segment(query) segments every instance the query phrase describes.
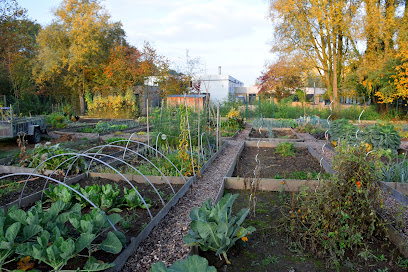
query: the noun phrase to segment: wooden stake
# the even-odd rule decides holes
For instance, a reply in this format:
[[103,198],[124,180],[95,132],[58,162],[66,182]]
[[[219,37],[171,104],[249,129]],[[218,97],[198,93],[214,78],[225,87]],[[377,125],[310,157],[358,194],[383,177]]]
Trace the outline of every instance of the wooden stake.
[[219,108],[219,101],[217,101],[217,119],[216,117],[217,121],[216,134],[216,138],[217,144],[216,142],[217,147],[217,151],[219,150],[220,134],[219,136],[220,132],[220,126],[219,122],[220,124]]
[[201,154],[200,145],[200,92],[199,90],[198,101],[198,165],[200,165],[200,152]]
[[146,102],[146,106],[147,122],[147,134],[148,146],[150,146],[150,142],[149,129],[149,101],[147,97]]
[[189,123],[188,116],[188,112],[186,100],[186,94],[184,94],[184,99],[186,111],[186,119],[188,128],[189,136],[190,147],[191,159],[193,174],[194,176],[195,174],[194,164],[193,157],[193,153],[192,146],[191,135]]
[[[1,188],[7,187],[13,184],[18,184],[28,181],[26,180],[27,179],[16,182],[2,185],[0,187]],[[37,179],[40,177],[37,177],[29,179],[29,181],[32,181]]]

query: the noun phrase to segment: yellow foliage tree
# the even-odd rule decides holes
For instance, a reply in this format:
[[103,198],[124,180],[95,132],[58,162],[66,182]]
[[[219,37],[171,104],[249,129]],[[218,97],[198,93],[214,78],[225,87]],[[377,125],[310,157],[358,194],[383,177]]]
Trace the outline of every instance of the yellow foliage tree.
[[93,117],[104,118],[135,118],[138,113],[138,104],[134,94],[131,90],[127,90],[124,95],[120,94],[115,95],[115,94],[108,95],[103,96],[99,94],[92,97],[92,96],[89,92],[85,94],[85,99],[87,103],[88,109],[88,115]]
[[323,78],[331,99],[338,97],[338,88],[343,70],[344,66],[351,56],[348,52],[356,49],[353,31],[357,23],[356,15],[358,11],[359,1],[329,0],[270,0],[270,17],[276,25],[275,40],[273,51],[288,54],[294,52],[298,52],[306,56],[313,64]]
[[56,20],[40,32],[37,39],[39,46],[39,51],[35,70],[37,84],[48,84],[53,81],[57,81],[71,90],[78,98],[81,115],[85,110],[84,95],[87,89],[92,90],[104,72],[100,68],[103,63],[108,57],[110,48],[116,43],[124,39],[124,33],[121,29],[121,23],[111,23],[109,20],[110,17],[98,0],[64,0],[54,13]]
[[395,68],[396,72],[394,78],[394,82],[397,93],[399,97],[406,99],[408,98],[408,6],[405,6],[404,16],[402,20],[399,28],[398,43],[398,51],[396,56],[400,62]]

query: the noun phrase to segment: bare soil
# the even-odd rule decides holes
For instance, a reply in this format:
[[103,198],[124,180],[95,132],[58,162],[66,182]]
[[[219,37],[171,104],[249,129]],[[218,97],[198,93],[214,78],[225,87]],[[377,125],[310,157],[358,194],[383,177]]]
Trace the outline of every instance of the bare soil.
[[[0,206],[5,205],[19,199],[20,195],[21,195],[21,191],[28,176],[26,175],[20,175],[18,176],[14,176],[5,178],[0,181],[0,193],[1,191]],[[46,181],[46,179],[38,177],[31,177],[26,186],[24,190],[23,197],[27,196],[34,193],[42,190]],[[0,178],[9,174],[0,174]],[[58,176],[55,175],[52,177],[58,179]],[[51,184],[55,184],[52,181]]]
[[291,157],[284,157],[279,154],[275,153],[276,149],[274,148],[245,147],[242,152],[232,176],[247,177],[255,174],[253,172],[257,164],[256,157],[260,162],[260,169],[259,178],[272,178],[278,175],[284,177],[292,172],[296,171],[313,172],[313,171],[318,172],[323,171],[319,163],[309,152],[306,148],[295,148],[295,156]]

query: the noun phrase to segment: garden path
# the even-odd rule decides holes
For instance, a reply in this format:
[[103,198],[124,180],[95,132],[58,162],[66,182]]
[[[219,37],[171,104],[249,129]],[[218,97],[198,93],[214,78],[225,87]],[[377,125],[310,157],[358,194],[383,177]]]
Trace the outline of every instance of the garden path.
[[128,260],[121,271],[149,271],[151,265],[161,260],[167,267],[176,261],[187,257],[189,249],[183,241],[183,237],[188,233],[190,220],[189,215],[192,208],[198,206],[202,206],[203,202],[209,198],[214,200],[224,177],[231,165],[239,150],[240,146],[248,135],[251,128],[249,127],[239,133],[235,140],[229,140],[226,147],[206,170],[202,174],[202,178],[198,179],[166,216],[152,231],[148,237],[141,243],[136,251]]

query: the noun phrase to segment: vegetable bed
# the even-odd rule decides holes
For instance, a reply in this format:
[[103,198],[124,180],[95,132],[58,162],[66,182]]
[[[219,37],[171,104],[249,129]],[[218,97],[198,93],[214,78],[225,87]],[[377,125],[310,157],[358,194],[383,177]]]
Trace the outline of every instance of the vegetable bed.
[[237,177],[253,177],[254,173],[253,172],[257,163],[255,157],[260,161],[260,167],[259,178],[310,179],[316,179],[319,172],[324,173],[319,163],[309,152],[307,148],[294,148],[292,155],[284,156],[280,153],[279,153],[275,147],[263,147],[259,148],[255,147],[245,146],[237,162],[234,172],[232,176]]
[[[11,218],[15,218],[16,223],[6,224],[5,234],[6,243],[13,242],[6,251],[12,253],[7,259],[5,266],[8,270],[21,269],[22,265],[28,265],[42,271],[48,271],[60,269],[75,269],[79,267],[94,271],[103,270],[110,267],[110,263],[115,259],[125,244],[125,240],[130,243],[130,238],[138,235],[151,220],[147,207],[153,217],[160,212],[163,206],[160,196],[166,204],[173,196],[173,192],[168,184],[154,184],[159,194],[154,191],[151,185],[143,183],[135,185],[145,201],[144,203],[126,181],[116,181],[100,178],[88,178],[82,180],[73,187],[84,195],[104,211],[115,226],[119,232],[113,231],[98,209],[94,209],[89,203],[62,185],[52,186],[45,193],[42,204],[38,203],[27,211],[12,208],[8,210],[6,222],[10,223]],[[28,220],[33,212],[40,215],[34,231],[29,227],[32,221]],[[173,185],[174,191],[178,191],[183,185]],[[56,254],[55,258],[50,256],[49,249]],[[40,254],[35,249],[40,247],[44,250]],[[5,250],[2,246],[0,253],[6,256]],[[5,260],[0,257],[0,268]],[[12,231],[16,233],[16,237],[9,236]],[[21,260],[25,256],[31,256],[31,258]],[[0,211],[0,217],[6,215]],[[46,223],[51,219],[52,225]],[[42,240],[50,242],[41,244]],[[21,230],[25,234],[18,234]],[[17,241],[11,241],[12,237]],[[18,224],[22,228],[17,228]]]
[[[297,249],[296,245],[286,243],[286,236],[280,220],[282,216],[281,212],[289,207],[288,204],[291,197],[297,197],[291,193],[279,192],[268,192],[265,191],[256,193],[257,201],[255,212],[251,211],[246,219],[243,223],[244,227],[253,226],[257,230],[245,239],[241,239],[228,253],[229,260],[232,264],[227,266],[226,270],[223,262],[210,251],[200,253],[200,255],[206,257],[209,261],[209,265],[216,266],[219,271],[263,271],[295,271],[299,272],[320,271],[337,271],[336,269],[326,267],[325,260],[316,258],[308,252],[302,252]],[[372,255],[367,257],[367,261],[363,262],[354,260],[353,256],[349,256],[349,261],[342,264],[338,271],[407,271],[408,261],[403,258],[396,253],[393,245],[389,246],[380,239],[377,243],[369,245]],[[234,203],[233,208],[233,213],[236,213],[243,208],[248,208],[250,194],[248,191],[234,190],[229,190],[224,193],[238,193],[240,194]]]

